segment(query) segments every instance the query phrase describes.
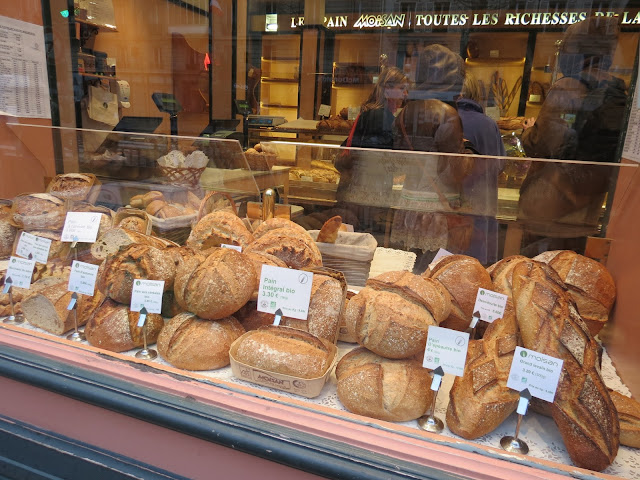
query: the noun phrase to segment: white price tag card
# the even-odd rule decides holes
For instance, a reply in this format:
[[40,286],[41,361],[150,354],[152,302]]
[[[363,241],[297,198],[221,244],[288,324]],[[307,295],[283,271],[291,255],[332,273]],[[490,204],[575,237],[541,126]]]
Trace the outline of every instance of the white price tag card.
[[46,264],[48,260],[49,252],[52,240],[34,235],[27,232],[22,232],[20,236],[16,250],[16,254],[21,257],[28,258],[30,254],[37,262]]
[[95,292],[95,285],[99,267],[100,266],[74,260],[72,266],[68,284],[68,291],[75,292],[89,296],[93,296]]
[[280,308],[283,316],[304,320],[307,319],[313,277],[313,273],[299,270],[263,265],[261,272],[257,307],[257,311],[274,314]]
[[65,222],[61,238],[62,242],[73,242],[75,241],[92,243],[96,241],[98,230],[100,225],[101,213],[97,212],[68,212],[66,216]]
[[436,253],[436,254],[429,265],[429,268],[433,268],[439,261],[441,259],[447,256],[453,255],[452,253],[444,249],[440,248]]
[[472,327],[474,327],[478,320],[482,320],[486,322],[491,323],[496,320],[503,317],[507,300],[507,296],[503,294],[482,288],[479,288],[477,294],[473,312],[473,316]]
[[162,307],[162,299],[164,288],[164,281],[149,280],[139,279],[135,279],[133,283],[132,295],[130,307],[130,310],[134,312],[138,312],[145,307],[148,313],[153,313],[160,314]]
[[5,278],[12,278],[12,286],[28,289],[30,286],[36,261],[32,259],[25,259],[18,257],[10,256]]
[[242,252],[242,248],[243,247],[234,245],[226,244],[221,244],[220,246],[221,248],[225,248],[235,250],[239,252]]
[[438,367],[442,367],[445,373],[452,374],[458,376],[463,376],[469,340],[469,334],[465,332],[461,332],[441,327],[429,326],[428,335],[423,362],[423,367],[435,370]]
[[331,108],[330,105],[325,104],[321,104],[318,110],[318,115],[324,117],[329,117],[331,112]]
[[508,380],[507,387],[519,391],[528,389],[531,395],[549,402],[553,402],[563,365],[563,360],[520,347],[516,347],[512,362]]

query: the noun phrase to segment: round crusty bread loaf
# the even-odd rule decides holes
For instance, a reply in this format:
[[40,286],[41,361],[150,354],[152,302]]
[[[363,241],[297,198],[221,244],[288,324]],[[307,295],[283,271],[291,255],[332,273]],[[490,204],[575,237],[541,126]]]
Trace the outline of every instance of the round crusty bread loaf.
[[309,267],[322,266],[322,256],[320,251],[314,241],[306,232],[302,233],[293,229],[281,228],[266,231],[246,248],[247,253],[253,252],[273,255],[286,263],[289,267],[297,269],[303,269]]
[[185,244],[201,250],[205,250],[214,247],[218,247],[222,244],[241,246],[243,250],[252,242],[254,238],[241,219],[232,212],[224,210],[218,210],[204,216],[193,228],[191,233]]
[[74,328],[74,318],[67,309],[67,307],[71,299],[72,293],[68,291],[66,282],[61,282],[43,289],[40,292],[30,296],[21,302],[22,311],[27,322],[46,331],[57,335],[61,335]]
[[253,263],[243,254],[232,249],[220,248],[215,248],[207,252],[200,253],[186,260],[183,265],[179,267],[176,275],[174,291],[177,302],[186,310],[193,313],[202,318],[212,320],[224,318],[239,310],[251,297],[257,287],[258,282]]
[[607,321],[610,312],[616,297],[616,289],[614,281],[611,275],[604,265],[592,259],[568,250],[543,252],[532,259],[546,263],[555,270],[568,289],[569,294],[575,303],[579,314],[585,322],[592,335],[597,335]]
[[336,279],[326,275],[314,273],[313,277],[310,300],[307,319],[303,320],[287,317],[283,317],[281,321],[281,325],[299,329],[310,333],[319,338],[325,339],[335,344],[337,341],[344,295],[341,283]]
[[12,254],[14,243],[18,230],[15,226],[13,226],[7,218],[3,218],[5,219],[0,219],[0,259],[8,258]]
[[340,402],[350,411],[357,414],[386,421],[398,422],[409,421],[420,417],[428,411],[433,400],[433,392],[430,388],[431,374],[416,360],[390,360],[377,355],[361,347],[347,353],[336,366],[337,392]]
[[[130,311],[128,305],[119,304],[110,299],[106,299],[95,311],[86,324],[85,333],[87,341],[93,346],[115,352],[121,352],[144,346],[143,334],[143,328],[137,327],[139,317],[138,313]],[[161,330],[165,323],[160,314],[148,314],[146,321],[146,336],[148,345],[155,343]]]
[[138,216],[131,215],[126,217],[119,221],[117,227],[122,228],[133,231],[143,234],[146,232],[147,220],[144,219]]
[[[264,253],[250,252],[245,255],[251,260],[254,265],[256,276],[259,282],[263,265],[275,266],[283,268],[288,268],[287,264],[283,261],[275,256]],[[253,293],[251,299],[251,300],[256,302],[259,294],[258,289],[259,285]]]
[[26,230],[42,229],[55,230],[60,230],[64,225],[66,217],[66,210],[64,201],[50,194],[39,193],[19,195],[14,198],[12,208],[12,220],[15,225]]
[[275,230],[284,228],[289,229],[303,233],[308,235],[307,231],[304,228],[290,220],[287,219],[274,217],[262,222],[259,226],[255,228],[253,235],[256,240],[261,237],[268,232]]
[[98,289],[107,296],[120,303],[130,304],[131,298],[134,279],[159,280],[164,281],[164,291],[172,289],[175,275],[175,266],[173,258],[167,252],[148,245],[132,244],[121,248],[117,253],[109,256],[99,267],[97,282]]
[[424,351],[429,326],[437,325],[448,316],[451,302],[447,291],[442,285],[431,279],[426,279],[408,272],[390,272],[367,281],[367,286],[350,300],[345,318],[347,328],[354,333],[359,344],[386,358],[398,359],[409,358]]
[[306,332],[282,326],[266,326],[257,330],[253,330],[243,335],[232,347],[232,354],[237,361],[250,366],[272,372],[308,379],[322,377],[330,366],[332,360],[330,347],[320,339]]
[[440,325],[445,328],[462,331],[466,330],[470,325],[476,298],[479,288],[491,290],[493,286],[491,278],[487,271],[477,259],[464,255],[450,255],[442,258],[433,268],[422,273],[425,278],[431,278],[442,284],[447,290],[451,297],[451,311],[449,315]]
[[487,272],[490,274],[493,284],[493,290],[508,296],[511,299],[513,295],[512,288],[512,277],[514,267],[520,262],[529,260],[528,257],[517,255],[512,255],[502,259],[487,268]]
[[185,312],[177,315],[168,321],[158,336],[157,346],[160,356],[169,363],[178,368],[197,371],[218,369],[229,365],[229,351],[231,344],[245,332],[241,324],[232,316],[218,320],[204,320],[189,312]]
[[[339,327],[338,340],[343,342],[352,343],[357,343],[357,339],[353,325],[356,323],[352,320],[355,316],[357,311],[354,306],[350,310],[349,306],[350,300],[357,294],[352,291],[347,291],[343,313]],[[351,316],[348,321],[347,316]],[[351,326],[350,328],[347,324]]]

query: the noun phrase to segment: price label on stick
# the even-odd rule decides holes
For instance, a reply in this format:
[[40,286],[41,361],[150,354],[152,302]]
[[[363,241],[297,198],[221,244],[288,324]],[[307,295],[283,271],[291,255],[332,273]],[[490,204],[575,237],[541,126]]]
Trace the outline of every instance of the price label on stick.
[[93,296],[95,292],[95,285],[99,266],[75,260],[72,262],[72,266],[68,284],[68,290],[74,292],[90,296]]
[[61,238],[62,242],[85,242],[92,243],[96,241],[98,230],[100,225],[101,213],[97,212],[68,212],[66,216],[65,222]]
[[452,253],[444,249],[440,248],[436,253],[436,254],[429,265],[430,270],[431,269],[444,257],[453,255]]
[[147,312],[160,314],[162,307],[162,299],[164,288],[164,281],[149,280],[139,279],[135,279],[133,283],[132,296],[131,301],[130,310],[134,312],[139,312],[142,308],[146,308]]
[[463,376],[469,340],[469,334],[440,327],[430,326],[428,331],[428,335],[423,362],[423,367],[435,370],[440,366],[447,373],[459,376]]
[[21,257],[28,258],[30,254],[36,262],[47,264],[49,253],[52,240],[34,235],[27,232],[22,232],[20,236],[16,250],[16,254]]
[[470,327],[474,328],[479,320],[491,323],[496,320],[503,317],[505,308],[506,308],[507,296],[503,294],[482,288],[479,288],[477,293],[476,300],[473,311],[472,319]]
[[516,347],[512,362],[507,384],[507,387],[519,391],[527,389],[532,396],[536,397],[549,402],[553,402],[562,369],[563,360],[520,347]]
[[32,259],[25,259],[18,257],[10,256],[5,278],[12,278],[12,286],[29,289],[36,261]]
[[284,316],[305,320],[307,319],[313,277],[313,273],[299,270],[263,265],[261,272],[257,307],[257,311],[274,314],[279,308]]

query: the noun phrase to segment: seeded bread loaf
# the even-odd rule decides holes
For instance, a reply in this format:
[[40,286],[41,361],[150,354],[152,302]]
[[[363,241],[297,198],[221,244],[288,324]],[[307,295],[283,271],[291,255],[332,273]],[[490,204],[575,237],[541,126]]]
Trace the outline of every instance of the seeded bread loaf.
[[230,363],[229,356],[229,349],[232,343],[245,332],[241,324],[232,316],[217,320],[204,320],[191,313],[185,312],[177,315],[167,322],[158,336],[157,345],[160,356],[174,366],[183,369],[197,371],[218,369],[226,366]]
[[423,368],[419,361],[410,359],[402,360],[393,360],[382,357],[361,347],[346,354],[336,366],[337,392],[340,402],[350,411],[357,414],[382,420],[396,422],[409,421],[420,417],[428,411],[433,401],[433,392],[430,387],[432,379],[428,369]]

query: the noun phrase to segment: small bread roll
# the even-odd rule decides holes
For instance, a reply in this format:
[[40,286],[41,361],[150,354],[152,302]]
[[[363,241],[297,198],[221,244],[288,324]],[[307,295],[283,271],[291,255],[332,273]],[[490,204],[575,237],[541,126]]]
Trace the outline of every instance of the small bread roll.
[[151,215],[156,216],[159,211],[166,206],[168,206],[166,202],[162,200],[155,200],[153,201],[147,205],[145,209],[147,213]]
[[142,218],[135,216],[129,216],[121,220],[117,226],[129,230],[141,233],[146,233],[146,221]]
[[323,225],[321,229],[318,234],[316,242],[327,243],[335,243],[338,235],[338,232],[342,224],[342,218],[339,216],[335,216],[328,219]]
[[130,203],[129,201],[131,207],[135,208],[144,209],[145,205],[143,199],[144,195],[136,195],[132,197],[131,196]]
[[142,196],[142,202],[144,207],[146,207],[151,203],[156,200],[165,201],[165,199],[163,193],[158,191],[150,191]]

